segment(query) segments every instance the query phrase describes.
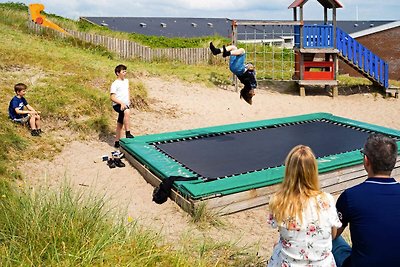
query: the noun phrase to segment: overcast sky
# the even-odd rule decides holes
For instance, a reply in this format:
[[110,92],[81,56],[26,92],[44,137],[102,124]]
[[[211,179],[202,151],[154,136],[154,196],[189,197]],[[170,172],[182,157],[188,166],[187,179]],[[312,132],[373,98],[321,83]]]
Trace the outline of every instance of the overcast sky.
[[[80,17],[101,16],[114,17],[184,17],[246,19],[253,20],[257,19],[266,20],[292,20],[292,11],[287,8],[295,0],[184,0],[172,0],[168,1],[162,0],[61,0],[21,1],[17,0],[13,2],[21,2],[26,4],[35,3],[41,3],[45,5],[45,12],[73,19],[77,19]],[[371,0],[339,0],[345,8],[337,9],[337,20],[400,20],[400,0],[383,0],[379,1]],[[319,4],[317,0],[309,0],[305,6],[305,20],[323,20],[323,9]],[[10,2],[7,0],[0,0],[0,3]]]

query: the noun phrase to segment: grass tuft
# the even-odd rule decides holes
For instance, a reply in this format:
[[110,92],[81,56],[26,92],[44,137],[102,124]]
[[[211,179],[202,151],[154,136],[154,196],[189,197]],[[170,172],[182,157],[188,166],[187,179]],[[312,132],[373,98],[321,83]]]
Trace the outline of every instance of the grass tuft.
[[192,214],[192,222],[196,224],[199,228],[203,229],[211,226],[216,227],[224,226],[226,224],[221,220],[221,216],[216,212],[210,211],[207,207],[206,203],[200,203],[200,204],[196,206]]

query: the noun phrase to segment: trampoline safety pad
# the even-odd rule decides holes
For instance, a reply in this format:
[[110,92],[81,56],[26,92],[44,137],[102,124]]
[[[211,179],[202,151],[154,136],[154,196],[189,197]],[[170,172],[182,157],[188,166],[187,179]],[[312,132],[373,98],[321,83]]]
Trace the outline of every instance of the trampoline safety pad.
[[138,136],[133,139],[121,139],[121,145],[124,151],[147,168],[161,180],[171,176],[198,177],[195,181],[177,181],[174,185],[176,189],[184,198],[197,200],[209,198],[215,196],[224,196],[279,183],[283,180],[284,170],[283,164],[286,156],[293,147],[300,144],[310,146],[316,155],[320,174],[363,163],[360,152],[369,134],[374,133],[382,133],[395,139],[399,145],[400,131],[332,115],[328,113],[314,113],[305,115],[203,128],[158,134]]

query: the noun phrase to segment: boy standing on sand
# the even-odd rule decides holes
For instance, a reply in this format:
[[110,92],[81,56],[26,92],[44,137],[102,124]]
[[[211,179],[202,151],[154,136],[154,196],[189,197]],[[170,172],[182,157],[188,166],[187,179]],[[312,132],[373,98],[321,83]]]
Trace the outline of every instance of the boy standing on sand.
[[27,87],[24,83],[19,83],[14,86],[14,90],[16,94],[11,100],[9,106],[8,110],[10,119],[14,122],[24,124],[28,122],[31,129],[31,136],[38,136],[42,133],[41,128],[41,124],[40,111],[36,111],[32,106],[30,106],[24,96],[25,96]]
[[115,71],[117,78],[111,85],[110,93],[110,97],[112,101],[113,108],[118,114],[116,130],[116,135],[114,147],[116,148],[120,147],[119,140],[121,137],[121,133],[123,126],[125,129],[125,134],[126,138],[135,138],[130,132],[130,109],[129,111],[130,102],[129,81],[125,78],[126,74],[127,67],[123,64],[116,66]]

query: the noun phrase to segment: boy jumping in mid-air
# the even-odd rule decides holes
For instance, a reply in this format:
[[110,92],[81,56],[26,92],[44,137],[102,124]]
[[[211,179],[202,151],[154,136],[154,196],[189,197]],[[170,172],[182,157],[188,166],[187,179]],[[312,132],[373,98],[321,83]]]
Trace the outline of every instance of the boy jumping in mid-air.
[[27,87],[24,83],[19,83],[14,86],[14,90],[16,94],[11,100],[9,106],[8,110],[10,119],[14,122],[24,124],[28,122],[31,129],[31,136],[39,136],[42,132],[41,128],[41,124],[40,111],[36,111],[32,106],[30,106],[24,96],[25,96]]
[[246,57],[245,51],[242,47],[238,49],[235,45],[230,45],[225,48],[225,44],[222,49],[215,47],[211,41],[210,45],[210,49],[213,55],[217,55],[221,53],[223,57],[230,57],[229,66],[232,73],[235,74],[244,86],[244,87],[240,92],[240,98],[243,98],[248,104],[252,105],[252,98],[255,94],[255,90],[254,90],[257,86],[255,75],[255,69],[253,64],[249,63],[245,63]]
[[124,65],[119,65],[115,67],[115,72],[117,79],[112,83],[110,91],[110,97],[112,101],[113,108],[118,114],[116,130],[116,135],[114,147],[116,148],[120,147],[119,140],[121,136],[121,132],[123,127],[125,128],[125,134],[126,138],[135,138],[130,132],[130,109],[129,111],[130,102],[129,81],[125,78],[126,74],[127,67]]

